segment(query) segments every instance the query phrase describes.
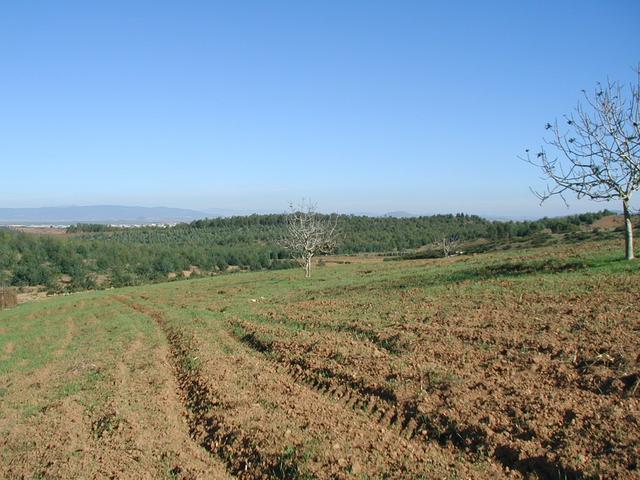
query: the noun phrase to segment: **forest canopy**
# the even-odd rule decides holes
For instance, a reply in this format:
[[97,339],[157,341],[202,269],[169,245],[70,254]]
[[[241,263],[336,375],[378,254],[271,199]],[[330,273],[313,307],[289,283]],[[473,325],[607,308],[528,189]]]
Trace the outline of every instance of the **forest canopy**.
[[[285,214],[271,214],[200,220],[171,227],[146,227],[128,228],[91,224],[80,224],[69,227],[66,236],[33,235],[8,229],[0,229],[0,280],[15,287],[41,285],[50,291],[72,291],[101,287],[133,285],[164,280],[173,274],[180,276],[183,271],[206,273],[227,271],[229,267],[253,270],[287,268],[294,264],[279,242],[286,230]],[[580,230],[580,226],[590,224],[611,212],[605,211],[531,221],[491,221],[474,215],[456,214],[404,218],[343,215],[338,217],[339,234],[336,254],[352,254],[366,252],[401,254],[429,245],[446,235],[454,235],[463,241],[483,239],[492,242],[533,236],[542,232],[566,233]]]

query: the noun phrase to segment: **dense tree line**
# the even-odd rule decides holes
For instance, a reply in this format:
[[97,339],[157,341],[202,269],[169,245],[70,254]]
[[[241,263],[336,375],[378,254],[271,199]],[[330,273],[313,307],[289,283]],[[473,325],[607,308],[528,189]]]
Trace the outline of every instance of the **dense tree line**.
[[[0,229],[0,272],[12,286],[42,285],[51,291],[66,290],[79,290],[98,287],[132,285],[166,279],[172,273],[185,271],[195,266],[203,273],[226,271],[230,267],[249,269],[287,268],[293,264],[278,241],[285,233],[286,219],[284,213],[200,220],[171,227],[150,227],[128,228],[81,224],[68,228],[70,235],[63,238],[22,233],[7,229]],[[444,235],[456,235],[462,240],[485,238],[489,240],[505,240],[530,236],[540,232],[565,233],[579,230],[581,225],[588,224],[611,212],[603,211],[560,218],[545,218],[535,221],[491,221],[472,215],[458,214],[426,216],[411,218],[340,216],[338,220],[340,233],[337,253],[344,254],[363,252],[404,252],[430,244]]]

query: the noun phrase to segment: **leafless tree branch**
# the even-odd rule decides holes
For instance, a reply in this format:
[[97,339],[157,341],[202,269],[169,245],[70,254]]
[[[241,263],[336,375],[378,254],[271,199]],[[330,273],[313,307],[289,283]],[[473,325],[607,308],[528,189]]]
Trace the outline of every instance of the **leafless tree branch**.
[[290,210],[287,219],[287,228],[286,235],[281,239],[281,244],[290,251],[304,269],[306,278],[311,276],[311,263],[314,256],[331,253],[335,250],[337,243],[337,215],[322,215],[317,212],[317,205],[303,200],[298,206],[290,204]]
[[545,126],[550,135],[544,139],[544,144],[555,154],[551,156],[543,145],[534,155],[527,149],[525,155],[520,158],[540,169],[548,182],[544,191],[532,190],[542,203],[551,197],[558,196],[567,204],[566,194],[573,193],[578,199],[587,198],[597,201],[622,200],[625,217],[626,229],[626,258],[634,259],[633,232],[630,216],[630,204],[632,196],[640,187],[640,66],[638,66],[636,83],[629,85],[628,94],[622,84],[609,80],[603,84],[598,83],[593,93],[583,92],[583,98],[572,113],[563,117],[562,126],[556,121]]
[[441,239],[435,241],[434,244],[438,249],[442,250],[444,258],[450,255],[451,251],[455,251],[455,250],[460,243],[459,235],[454,235],[448,236],[444,235]]

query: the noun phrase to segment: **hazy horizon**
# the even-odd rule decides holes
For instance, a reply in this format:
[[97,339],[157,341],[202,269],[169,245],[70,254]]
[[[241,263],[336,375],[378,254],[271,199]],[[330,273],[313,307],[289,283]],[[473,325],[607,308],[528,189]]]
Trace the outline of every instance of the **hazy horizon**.
[[[247,209],[203,208],[201,209],[160,205],[143,206],[139,205],[51,205],[51,206],[12,208],[0,207],[0,225],[23,224],[30,224],[85,223],[89,222],[104,223],[110,221],[134,222],[137,215],[145,214],[150,216],[141,221],[144,223],[167,221],[171,220],[181,222],[207,218],[287,213],[288,208],[276,209],[261,208]],[[571,212],[565,211],[558,215],[497,215],[490,212],[472,211],[419,211],[397,210],[363,211],[317,208],[321,213],[332,214],[380,217],[380,216],[411,217],[453,214],[461,213],[478,216],[491,220],[535,220],[545,217],[561,217],[581,213],[595,212],[606,209],[619,213],[621,212],[612,205],[596,209],[589,209]],[[16,217],[17,212],[28,216]],[[64,217],[60,215],[69,215]]]
[[[522,218],[534,218],[563,216],[603,210],[621,211],[621,205],[617,201],[604,202],[570,199],[568,208],[560,199],[552,199],[542,205],[531,193],[533,208],[525,208],[527,201],[520,205],[504,205],[494,208],[487,202],[478,201],[476,205],[467,205],[468,209],[452,204],[436,204],[422,208],[405,204],[393,204],[349,202],[348,204],[341,204],[329,201],[322,202],[311,199],[317,206],[318,210],[325,213],[366,214],[382,215],[392,212],[404,212],[416,215],[449,214],[461,213],[474,214],[487,217]],[[220,210],[236,212],[241,215],[251,214],[278,213],[288,211],[291,202],[296,203],[308,198],[303,196],[280,202],[274,207],[254,206],[246,202],[213,204],[205,203],[169,203],[160,199],[156,202],[152,201],[140,201],[136,203],[116,202],[87,202],[70,200],[61,202],[41,203],[36,201],[19,203],[7,202],[0,203],[0,208],[51,208],[74,207],[117,206],[156,208],[170,208],[200,211]]]
[[214,208],[244,211],[285,211],[289,202],[310,198],[324,211],[354,212],[471,213],[501,217],[544,217],[621,207],[615,203],[582,202],[569,197],[570,209],[557,198],[542,207],[528,187],[543,187],[539,172],[516,157],[542,143],[545,123],[571,111],[583,90],[609,78],[628,83],[638,62],[640,2],[624,1],[611,5],[596,1],[524,4],[511,2],[432,4],[421,2],[331,2],[313,5],[296,2],[232,4],[197,2],[189,4],[111,2],[103,5],[66,1],[33,5],[16,3],[0,6],[0,62],[3,86],[0,90],[3,173],[0,182],[0,207],[25,208],[79,204],[157,206],[200,210]]

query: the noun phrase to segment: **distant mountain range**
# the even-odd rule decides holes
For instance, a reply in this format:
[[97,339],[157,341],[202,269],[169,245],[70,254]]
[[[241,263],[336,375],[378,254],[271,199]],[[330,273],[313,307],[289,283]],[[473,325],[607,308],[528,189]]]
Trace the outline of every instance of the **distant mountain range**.
[[[26,208],[0,208],[0,225],[66,225],[80,223],[119,224],[158,224],[188,222],[200,219],[247,215],[251,212],[245,211],[215,208],[210,208],[199,210],[163,207],[151,207],[103,205],[95,206],[69,206]],[[373,213],[358,213],[362,215],[377,217],[382,216],[405,218],[416,216],[406,212],[390,212],[382,215]]]
[[[68,225],[78,223],[120,224],[132,225],[137,224],[160,224],[189,222],[200,219],[249,215],[249,211],[214,208],[199,210],[163,207],[151,207],[99,205],[97,206],[73,206],[26,208],[0,208],[0,225]],[[354,212],[351,214],[375,217],[410,218],[420,216],[404,211],[394,211],[383,214],[366,212]],[[487,215],[479,215],[490,220],[531,220],[537,217],[532,216],[510,217],[502,217]]]
[[102,205],[98,206],[73,206],[30,208],[0,208],[0,224],[73,224],[78,223],[143,224],[189,222],[198,219],[225,216],[222,210],[205,212],[187,209],[160,207],[146,207]]

